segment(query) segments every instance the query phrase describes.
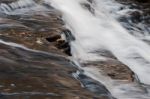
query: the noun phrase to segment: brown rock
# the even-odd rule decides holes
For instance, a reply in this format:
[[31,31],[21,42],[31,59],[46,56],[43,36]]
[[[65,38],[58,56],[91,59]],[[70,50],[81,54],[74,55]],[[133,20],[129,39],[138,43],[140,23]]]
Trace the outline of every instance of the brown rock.
[[89,66],[93,65],[91,66],[97,66],[95,67],[99,68],[100,71],[105,75],[106,75],[115,80],[123,80],[130,81],[128,82],[134,81],[134,76],[133,78],[134,74],[127,66],[116,60],[109,60],[107,61],[100,61],[89,63],[83,64],[86,66],[91,65]]
[[[20,44],[25,46],[28,48],[36,50],[45,51],[41,52],[26,50],[22,48],[7,45],[0,43],[0,99],[106,99],[102,96],[98,96],[92,92],[82,87],[78,80],[72,77],[72,73],[78,70],[71,63],[67,58],[69,56],[64,53],[70,53],[69,44],[60,38],[60,34],[64,29],[63,24],[61,20],[59,20],[59,13],[53,10],[48,11],[36,12],[31,14],[29,13],[22,15],[8,15],[4,17],[1,17],[0,23],[6,25],[0,28],[0,39],[1,39],[7,42],[12,42]],[[7,24],[13,24],[10,28]],[[61,46],[61,50],[57,48]],[[1,0],[2,3],[5,0]],[[56,44],[60,44],[57,47]]]

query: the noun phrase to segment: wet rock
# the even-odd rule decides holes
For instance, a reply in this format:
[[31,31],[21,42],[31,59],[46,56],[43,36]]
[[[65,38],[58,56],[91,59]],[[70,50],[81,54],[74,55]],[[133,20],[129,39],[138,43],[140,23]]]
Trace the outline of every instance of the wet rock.
[[134,80],[134,76],[133,78],[134,74],[128,67],[129,66],[127,66],[116,60],[110,60],[106,61],[97,61],[97,62],[95,61],[91,63],[86,63],[83,65],[88,66],[92,65],[97,67],[104,75],[106,75],[115,80],[125,80],[129,82],[135,81]]
[[128,14],[132,17],[129,18],[131,19],[133,23],[138,23],[142,21],[141,18],[141,13],[137,11],[133,12]]
[[65,53],[70,56],[72,56],[71,49],[70,47],[66,48],[62,51]]
[[[29,14],[22,16],[24,15],[14,15],[16,16],[10,15],[9,17],[9,14],[6,18],[2,18],[1,23],[9,24],[7,25],[3,25],[3,27],[1,27],[0,34],[6,37],[6,38],[15,39],[14,42],[21,44],[33,49],[41,50],[49,52],[56,52],[60,54],[64,54],[60,52],[60,50],[56,49],[58,48],[54,46],[57,41],[57,39],[61,38],[60,33],[63,29],[63,27],[60,21],[58,19],[57,21],[58,14],[52,13],[50,9],[50,12],[45,12],[45,15],[41,14],[44,13],[44,12],[35,13],[33,14]],[[12,26],[8,25],[11,24],[12,24]],[[49,42],[50,41],[52,42]]]
[[145,3],[150,2],[149,0],[134,0],[140,2],[141,3]]
[[[31,13],[30,11],[22,15],[8,15],[0,17],[0,39],[1,39],[8,44],[0,43],[0,99],[58,99],[108,99],[108,97],[98,95],[92,92],[91,90],[83,88],[80,84],[79,81],[72,77],[72,73],[78,70],[68,59],[68,55],[71,55],[70,50],[69,42],[67,42],[61,38],[60,34],[63,33],[67,36],[68,41],[74,40],[74,38],[69,30],[65,29],[63,25],[62,20],[59,20],[60,16],[59,17],[60,13],[49,7],[45,7],[50,9],[50,11],[41,11],[35,12],[37,11]],[[24,47],[18,46],[17,47],[17,43],[23,45]],[[1,0],[1,2],[5,2],[7,0]]]
[[3,99],[10,99],[10,97],[12,97],[11,99],[17,99],[24,98],[28,97],[28,99],[76,99],[77,96],[78,98],[79,99],[92,99],[92,97],[99,97],[96,99],[104,99],[88,91],[80,86],[80,83],[71,76],[71,73],[76,71],[76,69],[65,57],[58,55],[55,53],[48,53],[37,52],[25,50],[21,48],[8,46],[3,44],[0,44],[0,55],[1,53],[0,60],[0,98]]
[[61,32],[65,35],[66,39],[67,40],[65,41],[70,42],[75,40],[75,38],[69,29],[65,29]]
[[58,49],[62,49],[63,52],[70,56],[71,56],[71,51],[70,44],[67,42],[63,40],[59,40],[56,44],[56,46]]
[[[94,14],[94,10],[91,5],[93,2],[91,1],[93,0],[89,1],[91,0],[88,1],[89,3],[83,3],[82,6],[92,13],[93,14]],[[90,2],[91,4],[89,4]]]
[[95,81],[92,79],[81,73],[77,72],[78,73],[74,73],[75,78],[77,79],[81,82],[82,86],[97,94],[98,95],[102,95],[106,96],[110,95],[110,93],[106,88],[105,86],[100,83]]
[[61,38],[61,36],[59,35],[54,35],[45,39],[50,42],[54,42]]
[[59,42],[57,46],[59,49],[68,48],[69,47],[69,43],[65,41],[66,42],[60,43]]

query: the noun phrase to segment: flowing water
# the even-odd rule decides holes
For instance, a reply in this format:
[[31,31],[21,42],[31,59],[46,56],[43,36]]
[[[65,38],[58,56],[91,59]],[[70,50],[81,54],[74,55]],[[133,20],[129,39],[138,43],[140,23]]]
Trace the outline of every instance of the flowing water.
[[[150,81],[150,76],[149,78],[150,72],[150,45],[142,40],[149,36],[149,30],[146,26],[139,24],[135,25],[139,27],[142,26],[144,27],[140,30],[142,31],[134,30],[131,31],[127,29],[131,26],[126,25],[127,28],[123,27],[123,26],[117,19],[125,15],[130,11],[135,11],[112,0],[54,0],[42,0],[40,1],[50,5],[62,13],[62,18],[65,22],[65,26],[70,30],[72,34],[75,38],[75,40],[70,42],[72,56],[71,59],[80,69],[84,70],[84,74],[85,74],[94,79],[100,82],[105,85],[112,95],[118,99],[149,99],[150,97],[149,91]],[[139,83],[136,82],[132,83],[126,83],[122,81],[113,80],[107,76],[103,75],[98,68],[93,65],[89,66],[82,66],[83,63],[99,61],[106,61],[110,59],[110,58],[100,55],[104,51],[108,51],[114,56],[121,62],[126,65],[137,75],[136,79],[137,79]],[[27,0],[21,1],[21,0],[16,3],[12,3],[11,5],[1,4],[0,9],[2,13],[13,15],[18,14],[22,14],[29,11],[36,10],[46,10],[40,5],[31,0]],[[0,43],[4,43],[4,44],[11,45],[10,43],[6,43],[4,41],[0,41]],[[84,4],[90,5],[92,7],[85,7]],[[124,10],[120,10],[123,6]],[[141,31],[145,33],[142,35]],[[122,23],[125,24],[125,22]],[[17,46],[19,45],[14,45]]]

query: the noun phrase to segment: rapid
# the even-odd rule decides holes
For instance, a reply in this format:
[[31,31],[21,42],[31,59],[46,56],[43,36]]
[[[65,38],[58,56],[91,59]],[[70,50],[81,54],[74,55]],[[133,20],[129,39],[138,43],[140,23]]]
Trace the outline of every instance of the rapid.
[[[118,99],[149,99],[150,97],[149,91],[150,91],[150,47],[148,43],[143,41],[139,36],[131,34],[129,29],[128,31],[117,19],[122,16],[126,14],[131,10],[127,7],[121,11],[120,8],[124,6],[112,0],[46,0],[42,1],[43,0],[39,1],[49,5],[58,10],[62,14],[62,18],[65,23],[65,27],[70,30],[75,40],[69,42],[70,44],[72,57],[71,55],[70,60],[74,62],[80,69],[84,71],[84,74],[101,83],[110,91],[112,95]],[[84,63],[114,60],[113,58],[100,55],[105,51],[111,53],[116,59],[124,64],[130,68],[135,74],[135,78],[137,82],[131,82],[127,83],[126,81],[114,80],[107,76],[102,74],[98,68],[94,64],[89,66],[83,66]],[[11,15],[22,14],[32,10],[43,11],[48,10],[38,3],[33,2],[35,1],[29,0],[20,0],[20,1],[13,3],[9,5],[3,4],[0,5],[0,12]],[[8,45],[20,47],[26,50],[30,50],[23,46],[16,44],[12,43],[8,43],[4,41],[0,40],[0,44],[1,43]],[[91,5],[88,8],[83,5],[85,4]],[[148,29],[145,33],[149,33]],[[140,31],[136,33],[140,35]],[[78,73],[74,75],[78,77]],[[146,36],[141,36],[145,39]]]

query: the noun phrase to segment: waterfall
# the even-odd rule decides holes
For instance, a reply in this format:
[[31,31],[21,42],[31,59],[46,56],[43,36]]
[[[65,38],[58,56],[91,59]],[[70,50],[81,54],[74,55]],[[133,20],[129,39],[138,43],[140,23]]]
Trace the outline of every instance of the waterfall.
[[[129,67],[138,77],[140,82],[147,85],[150,85],[150,79],[148,75],[150,75],[150,46],[141,40],[132,35],[114,18],[111,16],[110,11],[112,13],[108,7],[104,4],[105,0],[96,0],[94,1],[98,4],[93,8],[95,10],[94,14],[92,13],[84,7],[81,5],[84,3],[88,3],[88,1],[84,0],[45,0],[46,2],[50,2],[51,5],[58,10],[62,12],[63,16],[63,19],[66,23],[66,27],[68,27],[72,32],[72,33],[76,39],[76,40],[71,42],[72,54],[75,61],[76,59],[79,63],[83,63],[89,61],[103,60],[107,60],[107,58],[99,55],[97,51],[101,52],[102,50],[106,50],[111,52],[117,59]],[[118,96],[116,96],[120,99],[148,99],[148,97],[137,94],[133,95],[134,92],[128,96],[123,97],[121,90],[117,92],[113,92],[112,88],[113,89],[115,89],[112,84],[105,79],[106,78],[101,77],[99,72],[96,73],[97,69],[94,69],[94,67],[90,68],[81,66],[82,69],[85,70],[85,73],[93,78],[98,80],[102,82],[110,91],[116,95],[117,93],[122,94],[122,97]],[[131,89],[132,89],[131,86],[125,87]]]
[[[72,55],[71,59],[80,69],[84,71],[84,74],[101,83],[110,91],[112,95],[118,99],[149,99],[150,97],[149,90],[150,92],[150,76],[149,78],[150,72],[150,47],[147,43],[143,41],[138,37],[132,34],[117,21],[117,18],[124,14],[128,10],[116,13],[120,9],[122,5],[117,3],[112,0],[43,0],[44,3],[50,5],[56,9],[62,14],[62,18],[65,23],[66,28],[70,30],[72,34],[66,34],[69,35],[73,35],[73,41],[69,40]],[[109,52],[118,60],[130,68],[137,76],[139,83],[134,82],[128,83],[124,81],[120,81],[114,80],[107,76],[102,74],[99,69],[94,66],[94,64],[89,66],[82,66],[82,64],[90,62],[101,61],[108,61],[112,58],[101,55],[104,51]],[[9,4],[3,4],[5,3],[0,4],[0,14],[2,13],[8,15],[21,15],[27,13],[32,13],[32,11],[46,11],[49,9],[37,3],[33,0],[19,0]],[[10,46],[20,48],[28,51],[41,53],[44,54],[51,54],[53,53],[48,53],[41,51],[32,50],[21,45],[15,43],[7,42],[0,40],[0,44],[4,44]]]

